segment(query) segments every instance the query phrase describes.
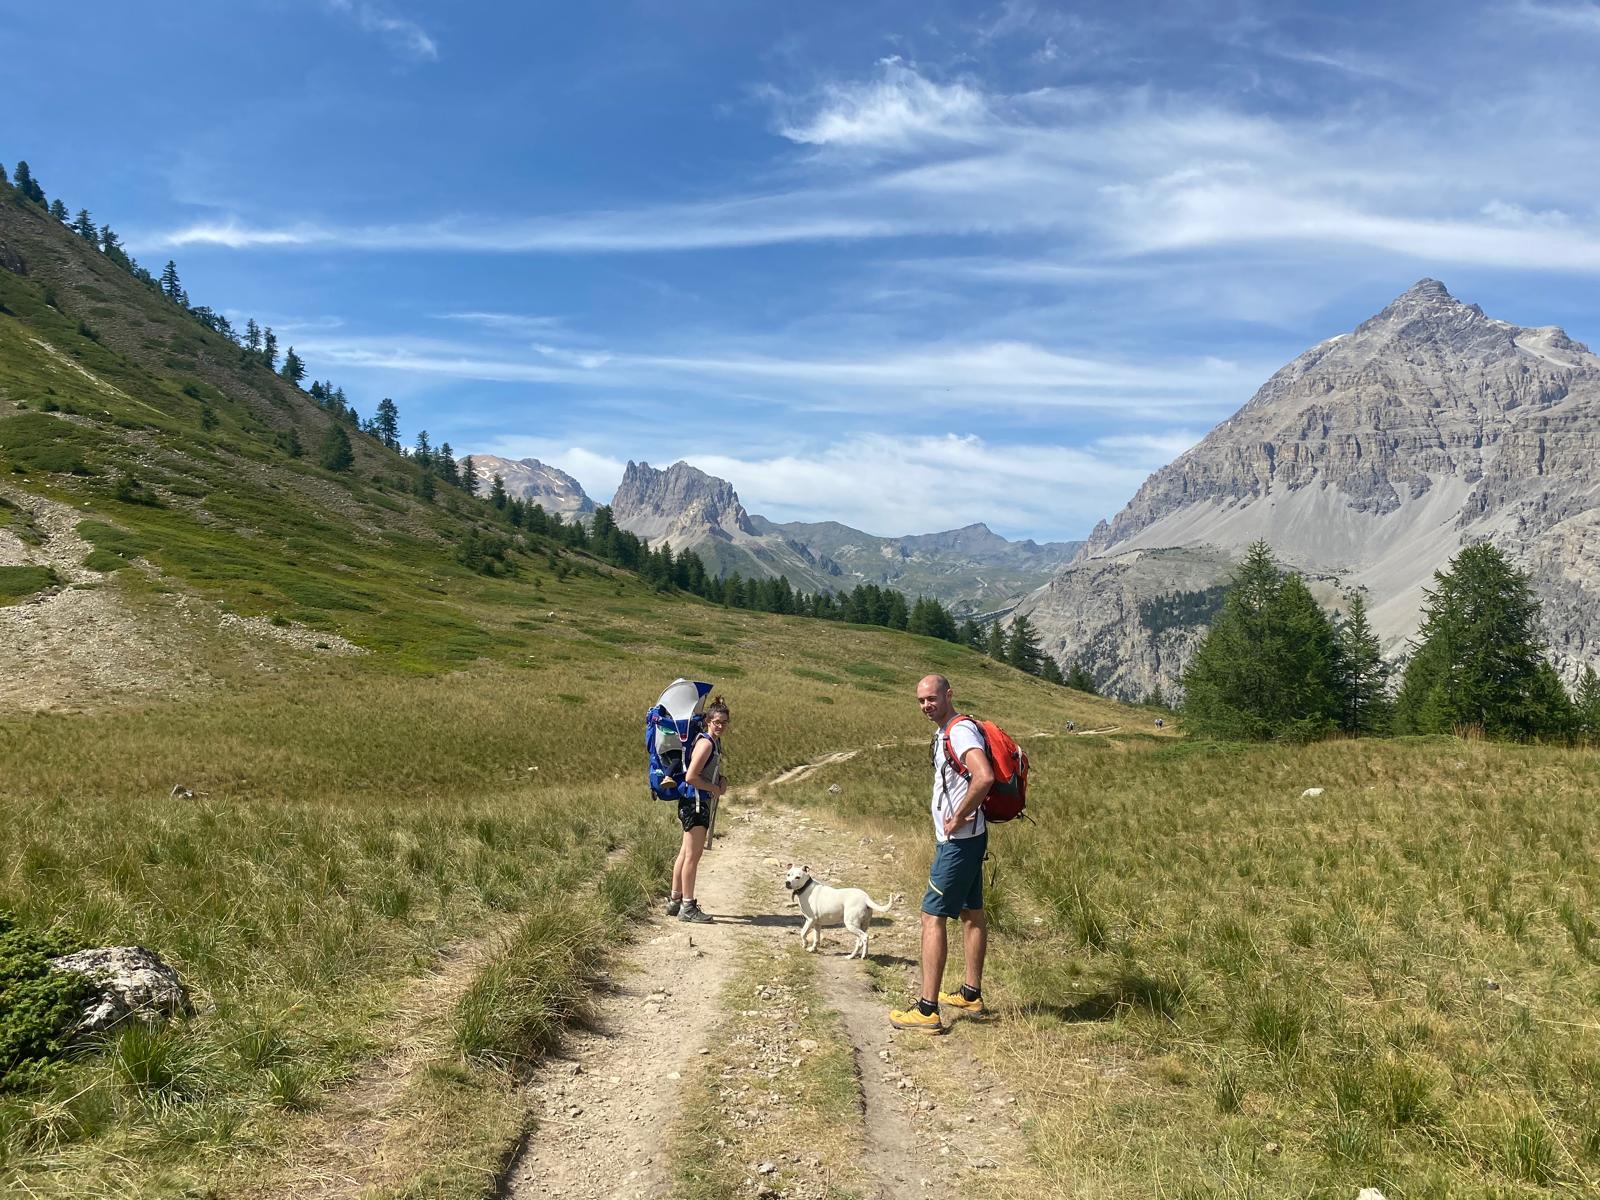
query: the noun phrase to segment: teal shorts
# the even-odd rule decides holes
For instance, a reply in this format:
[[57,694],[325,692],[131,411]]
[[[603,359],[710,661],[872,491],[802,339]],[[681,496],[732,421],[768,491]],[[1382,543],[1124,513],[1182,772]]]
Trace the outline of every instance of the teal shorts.
[[946,918],[956,918],[964,910],[981,910],[983,906],[982,867],[986,855],[987,837],[985,832],[972,837],[951,840],[938,845],[930,870],[929,885],[921,906],[923,913]]

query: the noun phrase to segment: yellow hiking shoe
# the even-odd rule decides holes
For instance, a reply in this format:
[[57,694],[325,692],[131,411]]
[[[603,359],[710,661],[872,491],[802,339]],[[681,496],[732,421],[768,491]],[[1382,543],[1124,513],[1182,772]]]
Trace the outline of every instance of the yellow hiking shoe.
[[907,1010],[891,1010],[889,1017],[891,1025],[899,1029],[915,1030],[935,1034],[943,1033],[945,1028],[938,1014],[924,1015],[915,1005]]
[[970,1018],[983,1019],[990,1015],[981,996],[968,1002],[959,990],[954,993],[939,993],[939,1001],[942,1006],[948,1006],[956,1012]]

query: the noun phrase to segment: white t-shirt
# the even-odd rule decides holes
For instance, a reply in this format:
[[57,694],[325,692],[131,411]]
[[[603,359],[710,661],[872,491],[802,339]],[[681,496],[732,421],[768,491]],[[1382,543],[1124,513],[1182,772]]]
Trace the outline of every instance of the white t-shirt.
[[[953,767],[944,748],[944,732],[942,728],[935,736],[933,747],[934,771],[931,811],[937,842],[974,837],[986,831],[986,822],[981,809],[948,839],[944,831],[945,821],[956,812],[968,794],[968,779]],[[983,741],[975,723],[969,718],[955,723],[950,730],[950,742],[957,758],[965,765],[967,752],[983,748]]]

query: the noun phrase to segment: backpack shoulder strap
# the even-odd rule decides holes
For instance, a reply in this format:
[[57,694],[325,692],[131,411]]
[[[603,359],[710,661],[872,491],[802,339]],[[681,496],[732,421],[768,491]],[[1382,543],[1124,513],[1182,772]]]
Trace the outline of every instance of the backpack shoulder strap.
[[951,730],[962,721],[969,721],[978,732],[981,743],[986,743],[981,726],[972,718],[967,715],[956,713],[942,728],[944,750],[947,759],[957,772],[964,777],[970,776],[970,772],[952,748],[950,737]]

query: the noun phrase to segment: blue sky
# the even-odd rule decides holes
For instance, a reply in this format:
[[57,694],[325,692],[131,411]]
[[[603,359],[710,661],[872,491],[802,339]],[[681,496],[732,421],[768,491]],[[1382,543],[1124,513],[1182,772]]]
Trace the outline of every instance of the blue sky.
[[109,222],[152,270],[174,257],[193,301],[268,324],[368,414],[384,394],[398,401],[407,435],[560,464],[604,500],[630,457],[664,465],[680,457],[733,480],[749,508],[775,519],[835,519],[888,535],[983,521],[1011,536],[1079,537],[1303,348],[1356,324],[1424,274],[1502,318],[1600,339],[1600,226],[1593,114],[1600,111],[1600,4],[1570,0],[1461,4],[774,4],[751,1],[501,5],[417,0],[247,0],[131,5],[91,1],[0,12],[0,60],[8,65],[0,160],[27,158],[48,192]]

